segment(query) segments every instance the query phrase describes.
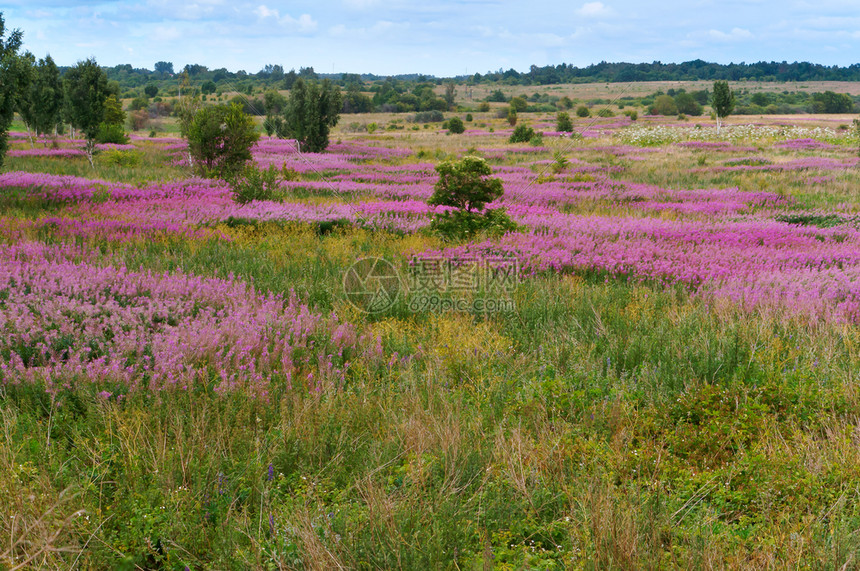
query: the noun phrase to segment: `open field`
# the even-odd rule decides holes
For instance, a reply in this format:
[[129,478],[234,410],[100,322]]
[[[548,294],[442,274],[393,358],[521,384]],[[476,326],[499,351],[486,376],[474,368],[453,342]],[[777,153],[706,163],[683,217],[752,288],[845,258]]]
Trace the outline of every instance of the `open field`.
[[[852,569],[860,562],[860,178],[857,137],[849,116],[734,117],[719,131],[704,117],[683,121],[662,117],[575,119],[577,139],[556,132],[552,115],[522,114],[519,119],[544,132],[542,141],[508,144],[511,126],[489,113],[476,113],[462,136],[385,114],[342,116],[326,154],[298,154],[294,142],[263,137],[253,151],[256,163],[289,173],[273,200],[236,204],[226,183],[193,177],[183,139],[137,133],[129,146],[103,147],[92,170],[75,141],[29,143],[24,133],[13,134],[0,184],[0,512],[0,568],[158,569]],[[517,232],[450,243],[429,232],[435,163],[469,154],[483,156],[506,190],[498,202],[520,227]],[[381,257],[392,265],[397,295],[372,306],[348,277],[358,260]],[[584,99],[607,96],[600,84],[551,93]],[[379,124],[374,135],[349,127]]]

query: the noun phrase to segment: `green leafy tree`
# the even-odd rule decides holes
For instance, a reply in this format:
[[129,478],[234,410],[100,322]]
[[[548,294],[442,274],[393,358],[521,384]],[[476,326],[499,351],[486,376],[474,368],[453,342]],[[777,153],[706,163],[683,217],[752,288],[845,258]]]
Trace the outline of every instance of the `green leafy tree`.
[[729,116],[733,112],[735,105],[735,97],[727,81],[715,81],[713,90],[712,105],[717,122],[718,132],[721,127],[722,120]]
[[672,96],[664,94],[657,97],[654,102],[649,111],[653,115],[661,115],[665,116],[676,115],[678,114],[678,108]]
[[573,132],[573,124],[571,118],[567,112],[558,112],[556,120],[556,127],[557,131],[562,132]]
[[14,30],[6,35],[5,22],[0,11],[0,167],[2,165],[8,145],[7,139],[9,128],[13,119],[15,108],[16,86],[14,67],[17,52],[22,42],[22,34],[20,30]]
[[147,97],[152,98],[158,94],[159,90],[158,86],[154,84],[149,84],[144,87],[144,92]]
[[456,86],[453,81],[445,82],[445,89],[444,100],[446,104],[448,110],[454,109],[456,92]]
[[677,107],[679,113],[692,116],[701,116],[703,111],[702,107],[691,93],[682,92],[674,95],[674,101]]
[[44,59],[40,59],[36,67],[29,97],[34,128],[38,134],[50,134],[56,132],[61,121],[63,101],[63,86],[59,70],[51,56],[47,55]]
[[511,98],[510,102],[510,106],[517,112],[523,112],[527,110],[528,104],[527,100],[523,97],[518,96]]
[[517,112],[515,108],[510,107],[507,112],[506,118],[509,124],[512,126],[516,125],[518,118]]
[[225,179],[232,178],[243,170],[247,162],[251,160],[251,148],[260,136],[257,131],[252,117],[244,113],[238,104],[202,107],[196,112],[188,127],[187,137],[190,154],[199,172],[205,176],[218,176]]
[[272,136],[285,137],[285,123],[282,115],[287,105],[287,99],[276,90],[270,90],[264,93],[263,101],[265,116],[263,126],[268,136]]
[[307,152],[322,152],[328,147],[330,128],[337,124],[342,103],[340,92],[330,81],[325,80],[321,83],[314,81],[306,81],[300,77],[295,82],[284,112],[285,126],[284,124],[285,135],[297,140],[302,151]]
[[35,58],[32,53],[26,52],[11,58],[8,71],[15,86],[14,106],[26,128],[31,145],[34,146],[33,136],[34,124],[34,110],[30,103],[30,94],[35,73]]
[[581,118],[585,118],[590,117],[591,113],[588,107],[584,105],[579,105],[581,106],[577,107],[576,112],[577,116]]
[[79,62],[65,74],[65,93],[69,122],[83,134],[86,140],[86,155],[92,167],[93,164],[93,153],[100,126],[104,122],[105,110],[105,101],[110,95],[106,74],[93,58]]
[[457,161],[446,161],[436,166],[436,171],[441,175],[434,188],[434,192],[427,203],[432,206],[445,206],[455,209],[436,215],[431,226],[435,231],[452,238],[469,238],[478,232],[484,230],[501,233],[517,228],[502,209],[487,209],[485,205],[503,196],[503,184],[499,179],[491,177],[492,171],[484,159],[473,156],[467,156]]
[[116,96],[112,94],[106,98],[104,105],[104,115],[102,123],[99,126],[99,130],[96,139],[97,143],[107,143],[124,144],[129,141],[124,129],[124,125],[127,116]]
[[455,134],[462,134],[465,130],[465,125],[463,121],[458,117],[452,117],[448,122],[448,129],[450,133]]

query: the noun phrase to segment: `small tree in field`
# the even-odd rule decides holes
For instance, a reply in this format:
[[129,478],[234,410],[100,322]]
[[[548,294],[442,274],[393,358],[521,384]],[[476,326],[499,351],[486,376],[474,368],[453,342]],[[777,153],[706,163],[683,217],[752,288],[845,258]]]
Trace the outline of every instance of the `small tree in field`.
[[556,127],[557,131],[562,132],[573,132],[573,124],[571,118],[567,112],[559,112],[557,115],[557,122]]
[[111,94],[109,90],[107,76],[93,58],[79,62],[65,74],[65,86],[66,102],[69,120],[73,127],[79,129],[86,139],[86,152],[89,162],[93,167],[93,155],[96,138],[99,133],[99,128],[104,119],[105,101]]
[[205,107],[198,110],[188,126],[187,137],[190,154],[200,172],[205,176],[218,176],[224,178],[230,178],[241,172],[247,162],[252,158],[250,149],[260,136],[251,117],[243,112],[239,105],[231,104]]
[[448,129],[450,133],[455,134],[462,134],[465,130],[465,126],[462,120],[458,117],[452,117],[448,122]]
[[283,127],[285,135],[296,139],[299,143],[301,150],[305,152],[323,152],[329,144],[329,129],[337,124],[342,104],[340,91],[327,80],[319,83],[298,78],[292,88],[291,93],[284,112],[285,121]]
[[735,98],[733,93],[729,86],[727,81],[715,81],[714,87],[712,104],[716,118],[718,131],[720,130],[722,120],[727,117],[733,112],[735,105]]
[[435,166],[440,176],[428,204],[432,206],[446,206],[456,209],[437,214],[431,226],[432,229],[449,238],[469,238],[481,231],[488,231],[492,233],[503,233],[517,228],[502,209],[487,209],[486,204],[501,197],[503,193],[503,186],[499,179],[490,177],[492,170],[483,158],[467,156],[458,161],[447,161]]

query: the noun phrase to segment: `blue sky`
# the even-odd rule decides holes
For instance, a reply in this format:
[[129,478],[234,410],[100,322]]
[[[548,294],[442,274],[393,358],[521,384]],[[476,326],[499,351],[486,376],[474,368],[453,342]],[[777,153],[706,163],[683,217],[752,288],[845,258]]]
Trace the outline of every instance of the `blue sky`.
[[172,61],[177,69],[188,63],[256,72],[266,64],[281,64],[287,69],[312,66],[319,72],[422,73],[446,76],[512,68],[524,71],[531,65],[570,63],[581,66],[602,61],[679,62],[699,58],[714,62],[801,61],[843,66],[860,61],[860,3],[856,0],[703,0],[638,2],[629,0],[544,1],[442,0],[353,0],[283,2],[274,0],[107,0],[86,2],[73,0],[5,0],[1,8],[8,27],[24,30],[25,47],[41,58],[48,52],[62,66],[91,56],[103,65],[130,64],[151,69],[158,60]]

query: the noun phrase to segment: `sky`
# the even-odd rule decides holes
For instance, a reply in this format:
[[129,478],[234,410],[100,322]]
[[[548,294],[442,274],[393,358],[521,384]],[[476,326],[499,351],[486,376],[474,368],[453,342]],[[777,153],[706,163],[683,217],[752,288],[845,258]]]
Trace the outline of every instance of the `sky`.
[[277,0],[3,0],[1,9],[8,29],[20,28],[24,33],[24,47],[38,57],[50,54],[60,66],[93,57],[103,66],[123,64],[152,69],[156,61],[170,61],[178,71],[188,63],[253,73],[272,63],[289,70],[312,66],[317,72],[394,74],[419,73],[444,77],[511,69],[527,72],[530,66],[567,63],[582,67],[595,62],[679,62],[701,59],[712,62],[800,61],[845,66],[860,61],[860,2],[856,0],[669,0],[645,2],[629,0],[560,1],[428,0],[351,0],[282,2]]

